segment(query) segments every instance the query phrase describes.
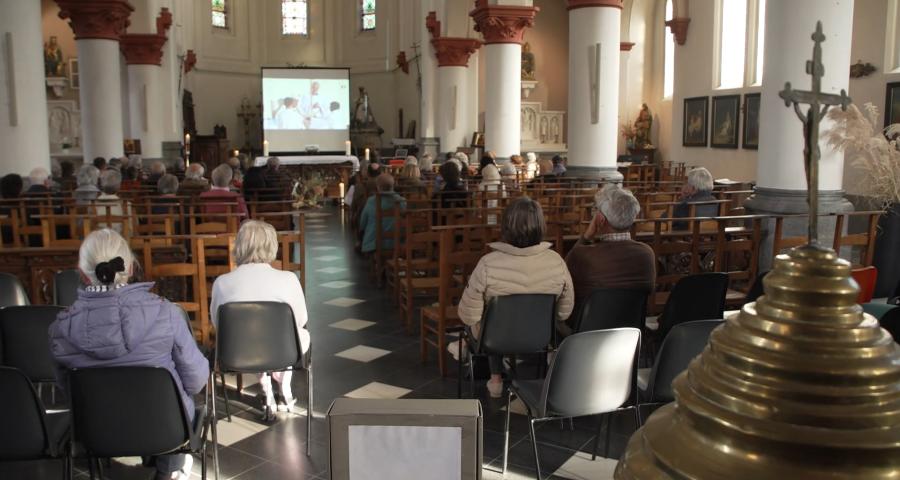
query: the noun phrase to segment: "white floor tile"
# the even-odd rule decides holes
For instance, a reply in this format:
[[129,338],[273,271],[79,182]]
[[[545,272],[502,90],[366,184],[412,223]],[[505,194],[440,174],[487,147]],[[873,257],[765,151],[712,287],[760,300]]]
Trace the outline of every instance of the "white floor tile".
[[373,382],[348,393],[344,397],[353,398],[393,399],[399,398],[411,392],[411,390],[377,382]]
[[354,282],[342,281],[333,281],[329,282],[320,284],[320,286],[328,288],[336,289],[348,287],[354,285]]
[[351,331],[358,331],[373,325],[375,325],[375,322],[368,321],[350,318],[330,324],[329,326],[335,328]]
[[591,461],[591,454],[583,452],[578,452],[564,463],[553,475],[557,477],[574,480],[612,480],[615,468],[618,460],[605,458],[598,456],[596,460]]
[[[230,446],[251,436],[266,430],[268,426],[254,422],[232,415],[232,422],[222,419],[217,423],[218,435],[218,443],[223,446]],[[211,439],[211,433],[209,438]]]
[[326,268],[317,269],[316,271],[321,273],[332,274],[344,272],[348,269],[340,267],[324,267]]
[[323,302],[324,304],[333,306],[342,307],[351,307],[359,304],[364,302],[364,300],[352,298],[344,297],[340,297],[334,299]]
[[341,259],[341,257],[340,256],[330,255],[325,255],[323,256],[318,256],[312,257],[316,260],[322,261],[325,262],[332,262]]
[[357,361],[367,363],[391,353],[390,351],[363,345],[358,345],[347,350],[340,352],[334,355],[339,357]]

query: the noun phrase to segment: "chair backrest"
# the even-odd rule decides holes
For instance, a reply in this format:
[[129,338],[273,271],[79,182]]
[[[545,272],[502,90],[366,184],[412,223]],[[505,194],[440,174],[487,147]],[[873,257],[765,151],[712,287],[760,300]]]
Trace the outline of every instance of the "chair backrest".
[[852,276],[859,286],[859,293],[856,301],[861,304],[870,302],[873,299],[878,273],[877,267],[872,266],[862,267],[851,271]]
[[583,308],[576,328],[577,332],[627,327],[642,329],[644,323],[648,292],[641,290],[615,289],[598,289],[593,292]]
[[68,377],[73,423],[73,440],[78,442],[94,457],[148,456],[167,453],[179,448],[190,440],[190,423],[182,403],[178,387],[173,377],[166,369],[153,367],[104,367],[71,370]]
[[8,273],[0,272],[0,308],[11,306],[29,305],[30,303],[27,292],[25,291],[24,287],[17,277]]
[[554,332],[556,296],[548,294],[519,294],[495,297],[491,299],[485,309],[482,319],[483,328],[478,347],[479,353],[518,354],[539,353],[545,351],[552,344]]
[[674,326],[666,337],[657,356],[649,377],[648,385],[649,397],[651,402],[666,403],[674,401],[674,394],[671,387],[672,382],[679,374],[687,369],[691,361],[701,353],[707,344],[710,335],[713,330],[724,323],[722,320],[701,320],[682,323]]
[[0,309],[0,329],[3,345],[3,365],[20,369],[32,382],[55,382],[56,365],[50,350],[48,334],[49,326],[64,308],[56,306],[34,306],[16,306]]
[[56,273],[54,279],[54,304],[61,306],[69,306],[74,303],[78,296],[78,288],[83,285],[78,269],[67,269]]
[[728,287],[728,275],[724,273],[703,273],[684,277],[677,282],[667,301],[659,321],[660,334],[664,337],[672,327],[680,323],[697,320],[722,319],[724,313],[726,292]]
[[744,303],[755,302],[758,298],[764,294],[764,286],[763,281],[766,275],[770,272],[766,271],[759,274],[758,275],[751,286],[745,297]]
[[640,330],[631,327],[578,333],[564,339],[551,365],[543,388],[540,407],[540,416],[560,416],[571,417],[600,414],[614,410],[622,406],[636,389],[635,378],[636,361],[640,342]]
[[0,422],[3,426],[3,432],[0,436],[0,460],[9,461],[31,460],[43,458],[49,447],[43,409],[33,387],[24,373],[12,367],[0,366],[0,389],[3,393],[0,397]]
[[293,312],[288,304],[277,302],[230,302],[220,306],[218,312],[216,363],[220,371],[225,372],[256,373],[282,370],[301,364],[301,354]]

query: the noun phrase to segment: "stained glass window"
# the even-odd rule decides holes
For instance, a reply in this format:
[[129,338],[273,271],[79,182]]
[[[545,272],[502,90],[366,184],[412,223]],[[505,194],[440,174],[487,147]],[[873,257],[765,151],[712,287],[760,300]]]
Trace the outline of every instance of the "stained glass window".
[[364,31],[371,31],[376,29],[376,0],[360,0],[361,30]]
[[282,31],[283,35],[308,35],[308,0],[282,0]]
[[227,0],[211,0],[211,22],[213,27],[227,29],[228,27],[228,19]]

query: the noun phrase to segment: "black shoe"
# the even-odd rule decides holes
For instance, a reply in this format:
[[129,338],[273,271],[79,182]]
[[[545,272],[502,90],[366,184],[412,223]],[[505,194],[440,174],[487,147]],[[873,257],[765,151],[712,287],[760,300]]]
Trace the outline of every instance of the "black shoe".
[[267,423],[274,423],[277,419],[274,409],[267,405],[263,409],[263,413],[261,417],[262,422]]

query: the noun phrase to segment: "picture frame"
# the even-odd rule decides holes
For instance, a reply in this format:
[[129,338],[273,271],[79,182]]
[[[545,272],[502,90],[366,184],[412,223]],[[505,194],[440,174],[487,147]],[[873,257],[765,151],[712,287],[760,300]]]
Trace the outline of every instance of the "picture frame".
[[761,93],[744,94],[743,110],[743,124],[742,149],[758,150],[759,145],[760,110],[761,100]]
[[140,139],[133,139],[127,138],[123,140],[123,150],[126,155],[140,155],[142,152]]
[[709,97],[684,98],[683,127],[683,146],[688,147],[706,147],[708,143],[708,135]]
[[741,95],[725,95],[713,97],[712,108],[712,119],[710,127],[710,146],[714,148],[720,148],[737,149],[738,145],[740,129],[740,117]]
[[484,145],[484,136],[482,132],[474,132],[472,137],[471,146],[474,147],[483,147]]
[[80,88],[80,73],[78,59],[76,58],[70,58],[68,62],[69,83],[71,88],[76,90]]
[[886,97],[884,113],[885,123],[885,128],[893,124],[900,123],[900,82],[893,82],[886,85]]

